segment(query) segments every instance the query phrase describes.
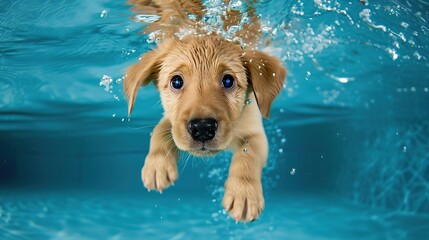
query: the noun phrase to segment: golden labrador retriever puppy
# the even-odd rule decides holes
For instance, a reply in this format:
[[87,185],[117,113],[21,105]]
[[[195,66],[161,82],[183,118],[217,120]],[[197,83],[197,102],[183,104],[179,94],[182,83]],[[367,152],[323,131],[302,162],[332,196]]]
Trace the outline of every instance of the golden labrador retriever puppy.
[[[177,162],[180,151],[185,151],[197,156],[210,156],[225,150],[231,150],[233,154],[222,203],[224,207],[236,221],[252,221],[257,219],[264,207],[264,200],[261,179],[262,170],[268,158],[268,144],[262,122],[262,116],[268,118],[271,104],[282,88],[287,72],[278,59],[265,53],[248,48],[243,49],[241,45],[227,40],[215,34],[199,34],[180,38],[170,35],[162,40],[154,50],[144,54],[136,64],[128,68],[124,83],[124,90],[129,103],[128,112],[131,114],[139,88],[153,82],[159,91],[165,114],[153,131],[150,143],[150,148],[142,170],[142,179],[147,189],[162,191],[177,180],[178,176]],[[145,1],[145,4],[153,4],[158,1]],[[200,7],[195,9],[203,11]]]

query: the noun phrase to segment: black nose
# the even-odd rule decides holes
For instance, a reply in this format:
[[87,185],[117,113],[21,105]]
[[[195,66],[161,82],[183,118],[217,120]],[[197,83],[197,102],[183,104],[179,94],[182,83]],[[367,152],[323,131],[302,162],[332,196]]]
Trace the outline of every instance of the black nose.
[[188,122],[188,131],[194,140],[198,141],[203,142],[213,139],[215,135],[218,125],[217,126],[217,121],[214,119],[209,118],[207,119],[194,119]]

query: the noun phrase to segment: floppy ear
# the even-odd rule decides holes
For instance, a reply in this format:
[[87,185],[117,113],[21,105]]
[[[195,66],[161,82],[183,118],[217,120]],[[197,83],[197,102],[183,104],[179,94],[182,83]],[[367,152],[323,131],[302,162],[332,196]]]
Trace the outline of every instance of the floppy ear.
[[139,62],[135,64],[128,68],[124,80],[124,89],[126,97],[128,101],[128,117],[131,114],[134,104],[136,98],[138,93],[139,88],[143,85],[144,86],[148,85],[152,80],[156,81],[160,70],[163,59],[165,56],[167,51],[160,47],[145,54],[140,58]]
[[260,111],[265,118],[269,117],[270,108],[273,101],[282,89],[286,75],[286,69],[282,65],[279,59],[259,51],[254,51],[250,50],[245,52],[243,58],[243,62],[247,72],[247,77],[249,82],[253,89]]

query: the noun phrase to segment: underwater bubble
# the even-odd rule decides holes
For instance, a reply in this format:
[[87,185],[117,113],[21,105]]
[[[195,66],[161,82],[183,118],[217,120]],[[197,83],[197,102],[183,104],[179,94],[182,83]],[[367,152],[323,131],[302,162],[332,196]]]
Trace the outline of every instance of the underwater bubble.
[[428,88],[424,88],[424,91],[427,92],[429,91],[429,89]]
[[246,149],[245,147],[243,150],[244,153],[247,153],[248,151],[247,147]]
[[283,153],[283,149],[281,148],[277,151],[279,151],[279,153]]
[[116,114],[112,114],[112,117],[116,117]]
[[118,84],[122,83],[123,79],[122,78],[118,78],[116,81],[117,85]]
[[405,153],[407,151],[407,147],[405,146],[403,146],[403,152]]
[[399,43],[396,41],[392,44],[398,49],[400,48],[400,47]]
[[150,32],[152,33],[149,33],[147,41],[148,43],[152,43],[156,42],[156,36],[155,32]]
[[250,17],[249,17],[247,12],[245,12],[242,16],[240,23],[240,25],[247,24],[251,23],[250,22]]
[[247,105],[250,105],[252,103],[252,99],[247,99],[246,102]]
[[139,15],[134,16],[135,20],[144,22],[148,23],[152,23],[155,22],[160,19],[160,16],[156,15],[143,14],[139,14]]
[[292,168],[290,171],[290,175],[294,175],[296,172],[295,168]]
[[361,17],[367,24],[369,26],[376,29],[380,29],[384,32],[388,31],[387,30],[387,28],[383,25],[376,25],[371,19],[371,10],[369,9],[364,9],[359,13],[359,17]]
[[240,27],[235,25],[231,26],[230,26],[228,30],[228,34],[234,35],[232,34],[234,34],[240,30]]
[[386,49],[389,54],[390,56],[391,54],[392,59],[395,60],[397,59],[399,55],[398,55],[394,49],[388,48]]
[[107,16],[107,10],[103,10],[100,15],[101,18],[106,18]]
[[284,139],[283,137],[281,140],[281,143],[285,143],[286,141],[285,137]]
[[99,84],[100,86],[104,86],[104,90],[107,92],[109,92],[111,87],[110,85],[113,81],[111,76],[105,75],[103,75],[101,79]]
[[401,22],[400,25],[404,28],[408,28],[409,26],[409,24],[405,22]]
[[242,8],[242,1],[238,0],[239,1],[231,1],[228,7],[232,10],[236,11],[240,11]]
[[418,60],[420,60],[422,57],[416,50],[413,54],[414,57]]
[[309,80],[310,75],[311,77],[311,72],[307,71],[306,74],[305,79],[308,80]]

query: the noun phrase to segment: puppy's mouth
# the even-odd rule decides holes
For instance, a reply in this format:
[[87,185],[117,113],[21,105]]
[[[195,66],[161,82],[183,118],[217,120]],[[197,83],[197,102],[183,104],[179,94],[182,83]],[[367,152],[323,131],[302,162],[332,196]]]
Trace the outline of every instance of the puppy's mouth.
[[217,149],[215,149],[207,147],[203,142],[202,145],[199,147],[188,150],[188,152],[194,155],[199,156],[211,156],[216,154],[222,151],[223,150]]

